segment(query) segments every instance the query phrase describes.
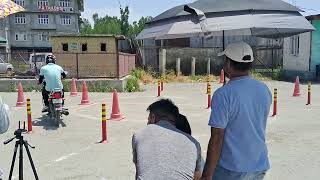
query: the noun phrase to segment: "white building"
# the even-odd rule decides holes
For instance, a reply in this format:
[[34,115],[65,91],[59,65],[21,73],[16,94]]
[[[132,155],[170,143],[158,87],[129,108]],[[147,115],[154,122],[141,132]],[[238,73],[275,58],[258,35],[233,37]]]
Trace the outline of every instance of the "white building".
[[303,79],[308,79],[306,80],[317,78],[315,77],[320,77],[320,15],[307,16],[307,18],[313,25],[317,31],[305,33],[287,38],[286,37],[284,41],[283,52],[283,68],[287,77],[292,77],[299,76]]

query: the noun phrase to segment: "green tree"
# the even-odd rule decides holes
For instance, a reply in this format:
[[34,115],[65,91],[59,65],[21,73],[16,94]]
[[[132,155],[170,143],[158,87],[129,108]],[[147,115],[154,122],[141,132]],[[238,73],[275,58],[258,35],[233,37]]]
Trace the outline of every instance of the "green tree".
[[105,17],[100,17],[96,12],[92,17],[94,22],[93,27],[87,19],[81,19],[80,24],[80,32],[83,34],[105,34],[124,35],[128,37],[135,37],[144,29],[145,25],[146,22],[150,21],[153,17],[143,17],[137,22],[133,22],[131,25],[129,22],[129,8],[127,5],[124,9],[120,7],[120,18],[115,16],[110,16],[106,15]]
[[141,18],[137,23],[136,21],[132,23],[134,24],[130,25],[130,30],[129,28],[128,36],[132,37],[136,37],[145,27],[145,24],[151,20],[153,18],[149,16],[145,17],[141,17]]
[[88,19],[82,18],[80,18],[80,32],[83,34],[89,34],[93,31],[91,25],[91,24]]
[[120,20],[121,34],[127,36],[129,31],[130,26],[129,21],[129,7],[127,6],[123,9],[124,8],[120,7]]
[[113,17],[106,15],[105,17],[101,18],[96,14],[93,15],[94,23],[93,33],[98,34],[121,34],[121,28],[119,19],[116,17],[115,16]]

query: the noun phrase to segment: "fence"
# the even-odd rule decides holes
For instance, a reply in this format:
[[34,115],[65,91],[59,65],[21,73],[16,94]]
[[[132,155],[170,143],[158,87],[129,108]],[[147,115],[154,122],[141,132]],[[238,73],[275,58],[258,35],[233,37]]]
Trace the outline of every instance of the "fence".
[[[120,78],[125,76],[129,74],[131,70],[135,68],[135,62],[136,58],[135,54],[129,54],[118,52],[120,53],[57,53],[53,54],[57,57],[57,64],[61,66],[66,71],[68,71],[68,77],[73,78]],[[0,63],[9,63],[13,65],[14,69],[14,77],[21,78],[33,77],[38,75],[40,67],[45,64],[45,55],[40,55],[34,58],[30,58],[30,53],[12,53],[8,56],[9,55],[4,53],[0,55]],[[0,74],[5,73],[6,72],[0,72]],[[2,78],[4,75],[2,74]]]
[[[223,64],[223,58],[216,55],[223,50],[219,47],[205,48],[180,48],[166,47],[166,56],[165,54],[166,69],[174,70],[176,66],[176,62],[177,58],[180,58],[181,64],[181,70],[182,74],[189,75],[191,72],[191,65],[192,57],[196,58],[196,74],[206,74],[207,70],[207,62],[210,57],[210,61],[211,59],[210,68],[212,74],[219,74]],[[253,47],[255,59],[254,66],[255,69],[267,69],[265,70],[282,68],[283,62],[283,51],[282,47],[275,46],[273,47]],[[159,55],[162,59],[161,48],[159,47],[149,47],[141,47],[140,50],[143,61],[144,66],[148,67],[152,67],[155,71],[159,72]]]
[[16,53],[9,53],[11,54],[5,53],[0,53],[0,77],[9,77],[14,72],[15,75],[18,76],[33,76],[34,74],[30,71],[31,67],[29,60],[29,56],[30,54],[22,52]]
[[136,59],[136,55],[134,54],[123,53],[119,53],[118,58],[119,58],[118,65],[118,77],[123,77],[129,74],[135,67]]

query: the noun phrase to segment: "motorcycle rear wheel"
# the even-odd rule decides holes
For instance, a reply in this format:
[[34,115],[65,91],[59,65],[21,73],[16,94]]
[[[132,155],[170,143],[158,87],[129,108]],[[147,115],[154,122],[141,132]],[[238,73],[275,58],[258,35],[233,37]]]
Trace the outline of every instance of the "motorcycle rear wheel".
[[61,112],[60,111],[56,111],[55,114],[55,118],[54,116],[55,121],[55,125],[58,127],[59,127],[61,118]]

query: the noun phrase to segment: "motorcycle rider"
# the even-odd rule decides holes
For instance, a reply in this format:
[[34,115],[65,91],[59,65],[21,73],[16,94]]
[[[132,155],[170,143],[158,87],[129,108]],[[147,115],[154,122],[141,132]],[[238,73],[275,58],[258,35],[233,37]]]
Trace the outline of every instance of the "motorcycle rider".
[[40,69],[40,73],[39,84],[43,83],[42,94],[44,105],[42,112],[47,112],[48,110],[49,104],[49,100],[48,102],[50,92],[58,90],[62,92],[62,96],[64,96],[63,87],[62,81],[61,80],[62,78],[66,78],[66,74],[62,67],[58,65],[56,65],[56,57],[53,55],[48,55],[46,58],[46,65],[44,66]]

